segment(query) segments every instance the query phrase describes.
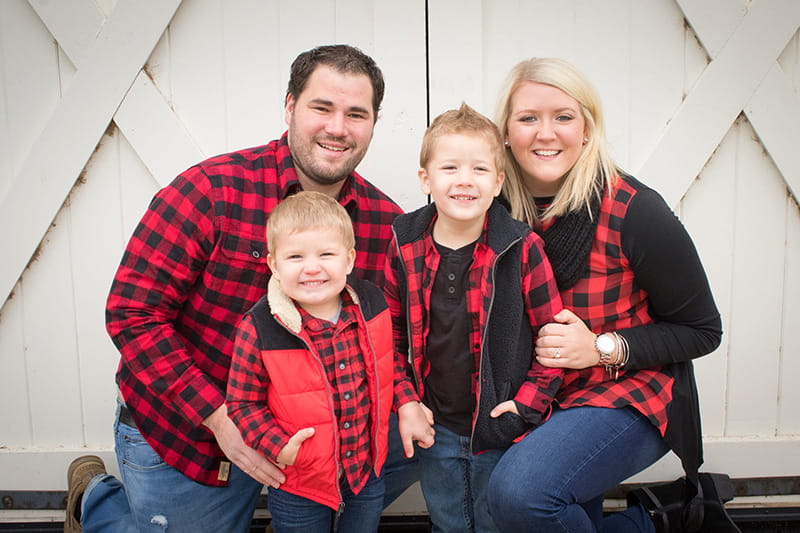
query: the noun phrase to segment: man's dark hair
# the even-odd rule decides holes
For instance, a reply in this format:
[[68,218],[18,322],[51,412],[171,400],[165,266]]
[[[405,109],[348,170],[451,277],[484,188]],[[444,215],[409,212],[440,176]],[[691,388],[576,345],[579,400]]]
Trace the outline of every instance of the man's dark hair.
[[341,44],[320,46],[300,54],[292,63],[286,97],[290,95],[296,100],[305,88],[309,78],[319,65],[325,65],[343,74],[366,74],[370,80],[373,90],[373,110],[376,121],[384,95],[385,85],[381,71],[373,59],[357,48]]

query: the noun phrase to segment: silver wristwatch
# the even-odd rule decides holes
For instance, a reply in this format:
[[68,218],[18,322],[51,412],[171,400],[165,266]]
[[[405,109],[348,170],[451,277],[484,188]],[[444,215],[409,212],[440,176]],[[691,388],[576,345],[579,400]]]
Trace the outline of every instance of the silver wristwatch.
[[599,354],[600,355],[599,364],[606,366],[611,365],[612,359],[615,353],[617,347],[616,342],[612,334],[608,333],[604,333],[597,336],[595,340],[595,347]]

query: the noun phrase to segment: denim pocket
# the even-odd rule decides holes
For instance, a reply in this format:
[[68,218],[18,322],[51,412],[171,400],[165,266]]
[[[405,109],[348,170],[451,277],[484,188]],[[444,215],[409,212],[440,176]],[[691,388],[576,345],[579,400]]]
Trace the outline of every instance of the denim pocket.
[[117,424],[116,433],[116,452],[120,460],[125,466],[136,469],[147,470],[164,467],[168,467],[161,457],[155,452],[142,436],[138,429],[124,424]]

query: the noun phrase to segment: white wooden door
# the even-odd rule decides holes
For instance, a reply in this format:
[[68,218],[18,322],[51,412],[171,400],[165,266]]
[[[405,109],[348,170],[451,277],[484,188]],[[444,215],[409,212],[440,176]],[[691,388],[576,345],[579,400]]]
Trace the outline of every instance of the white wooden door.
[[[284,130],[282,105],[289,65],[299,52],[323,43],[348,42],[373,55],[383,70],[388,88],[372,146],[359,170],[409,210],[424,203],[415,175],[420,139],[429,118],[464,101],[491,116],[500,84],[513,63],[530,56],[557,56],[571,61],[591,77],[604,99],[614,153],[620,164],[664,195],[692,234],[706,267],[723,316],[725,333],[721,348],[697,362],[706,446],[706,468],[741,478],[800,474],[800,393],[793,383],[800,374],[800,209],[800,99],[800,3],[793,0],[458,0],[386,2],[379,0],[0,0],[0,406],[0,490],[64,490],[66,466],[77,454],[100,453],[113,464],[111,429],[117,353],[103,330],[105,297],[124,245],[153,193],[185,167],[207,156],[272,140]],[[669,458],[640,476],[640,480],[677,476],[677,464]]]

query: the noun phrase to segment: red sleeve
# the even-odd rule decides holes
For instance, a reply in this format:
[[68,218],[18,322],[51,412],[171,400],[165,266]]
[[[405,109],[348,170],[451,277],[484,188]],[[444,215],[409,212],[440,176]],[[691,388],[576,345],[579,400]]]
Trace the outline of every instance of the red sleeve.
[[280,452],[288,443],[290,436],[278,426],[266,402],[266,391],[270,383],[269,376],[261,360],[261,354],[256,331],[251,317],[247,314],[242,320],[238,328],[235,340],[231,366],[229,374],[226,401],[228,414],[242,434],[244,442],[249,446],[275,461]]
[[[553,322],[553,317],[563,308],[551,266],[544,253],[542,239],[533,233],[529,233],[523,248],[522,265],[522,283],[523,295],[530,324],[532,328],[534,342],[539,328],[549,322]],[[563,369],[545,367],[538,362],[534,355],[526,380],[513,399],[534,412],[526,411],[526,420],[533,423],[541,423],[549,412],[552,401],[563,380]]]
[[208,262],[208,251],[213,248],[214,232],[211,203],[208,199],[208,181],[202,177],[193,181],[186,177],[193,173],[201,174],[199,170],[191,169],[157,193],[130,239],[113,282],[106,306],[106,328],[127,366],[142,384],[197,426],[224,402],[224,392],[195,363],[174,323],[202,270],[196,266]]
[[409,401],[419,401],[419,397],[413,385],[411,366],[408,360],[408,341],[405,314],[400,297],[397,275],[400,260],[397,253],[397,244],[393,237],[387,251],[384,275],[384,293],[392,319],[392,329],[395,352],[395,401],[393,406],[395,410]]

